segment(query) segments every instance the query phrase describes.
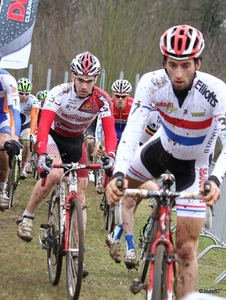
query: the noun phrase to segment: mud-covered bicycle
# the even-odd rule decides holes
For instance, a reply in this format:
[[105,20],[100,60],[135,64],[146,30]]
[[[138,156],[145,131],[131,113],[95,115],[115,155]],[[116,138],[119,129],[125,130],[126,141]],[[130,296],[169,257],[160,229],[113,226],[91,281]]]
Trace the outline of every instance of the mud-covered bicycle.
[[[191,192],[181,191],[183,192],[172,191],[171,187],[174,181],[174,176],[171,174],[162,174],[163,186],[159,191],[152,191],[144,189],[126,189],[124,195],[134,197],[139,197],[142,199],[155,199],[155,203],[151,210],[150,217],[147,222],[147,226],[144,231],[144,237],[142,245],[141,258],[142,264],[139,278],[134,278],[130,286],[130,289],[133,294],[137,294],[142,290],[146,290],[146,300],[168,299],[169,300],[173,300],[173,280],[176,275],[176,262],[177,262],[171,228],[171,214],[176,198],[185,199],[195,199],[202,201],[203,196],[198,192]],[[205,183],[205,189],[207,193],[210,189],[210,184],[207,180]],[[149,268],[149,276],[147,279],[148,270]]]
[[86,169],[93,170],[102,168],[102,164],[81,164],[71,162],[73,163],[54,163],[53,168],[59,168],[64,169],[64,172],[59,183],[57,183],[51,195],[50,200],[47,201],[49,207],[47,223],[40,225],[39,238],[42,248],[47,250],[47,264],[50,283],[54,286],[58,284],[61,276],[63,256],[66,256],[66,284],[69,300],[77,300],[79,297],[82,283],[83,275],[84,243],[84,234],[82,210],[85,209],[77,192],[77,182],[78,184],[77,170],[82,169]]

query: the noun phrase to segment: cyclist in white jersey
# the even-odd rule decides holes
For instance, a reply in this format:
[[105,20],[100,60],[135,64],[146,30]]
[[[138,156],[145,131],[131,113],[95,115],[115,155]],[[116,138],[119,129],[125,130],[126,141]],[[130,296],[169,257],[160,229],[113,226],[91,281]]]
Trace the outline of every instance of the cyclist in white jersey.
[[[0,146],[2,147],[7,140],[11,140],[15,142],[15,152],[10,154],[19,154],[20,150],[19,146],[17,147],[18,138],[20,134],[21,127],[19,99],[16,81],[14,77],[10,73],[3,69],[0,69]],[[8,158],[8,154],[4,151],[0,151],[0,207],[1,210],[7,209],[9,205],[9,200],[6,188],[9,169]]]
[[[37,127],[38,116],[39,112],[39,104],[38,100],[35,96],[31,94],[32,89],[32,85],[31,81],[27,78],[20,78],[17,83],[20,100],[20,108],[21,124],[22,122],[21,129],[21,138],[32,138],[34,145],[36,141],[36,137],[35,135]],[[21,180],[27,178],[27,174],[26,169],[29,159],[30,160],[32,153],[30,150],[30,141],[24,141],[23,143],[22,158],[20,176]]]
[[[105,135],[107,159],[105,168],[112,168],[114,163],[114,159],[117,141],[114,126],[114,120],[111,99],[107,93],[95,85],[97,77],[100,73],[101,69],[99,60],[89,51],[86,51],[77,55],[72,61],[70,66],[72,74],[71,78],[72,82],[60,84],[49,91],[43,107],[37,137],[38,165],[38,170],[41,177],[46,176],[46,172],[50,172],[47,177],[45,186],[41,187],[41,179],[36,183],[27,206],[21,217],[17,220],[18,228],[17,234],[20,238],[28,242],[32,240],[32,235],[33,221],[36,208],[41,201],[45,199],[55,184],[61,179],[63,172],[61,169],[51,169],[51,167],[46,165],[46,160],[47,154],[57,163],[66,162],[64,163],[79,162],[83,164],[88,164],[87,154],[84,142],[84,134],[86,130],[96,117],[99,115],[102,120],[103,128]],[[85,193],[88,183],[88,170],[82,169],[78,171],[78,193],[81,198],[83,206],[85,209]],[[84,231],[86,227],[87,215],[84,208],[83,213]],[[86,266],[83,264],[83,277],[87,276],[88,272]]]
[[[201,64],[201,54],[204,48],[204,41],[202,33],[197,29],[187,25],[177,25],[165,31],[160,40],[160,48],[163,55],[163,69],[144,74],[137,86],[134,103],[119,145],[113,177],[107,187],[107,197],[111,203],[116,203],[124,193],[117,188],[116,184],[118,176],[127,174],[128,181],[124,180],[123,190],[128,186],[133,187],[139,187],[143,183],[154,178],[168,170],[174,174],[176,181],[176,189],[180,191],[184,190],[199,191],[204,195],[204,181],[209,179],[211,183],[211,189],[208,195],[203,196],[204,201],[178,200],[176,204],[177,212],[176,250],[180,262],[178,274],[175,284],[175,292],[177,300],[195,289],[198,271],[197,256],[198,238],[204,221],[206,205],[211,206],[219,199],[221,194],[219,186],[223,179],[226,169],[226,86],[224,82],[214,76],[199,71]],[[134,153],[133,149],[142,133],[152,102],[156,105],[161,119],[162,125],[154,136]],[[212,173],[208,177],[209,165],[218,135],[222,140],[222,149]],[[131,235],[131,239],[128,243],[128,250],[134,251],[133,234],[133,215],[123,224],[124,232]],[[148,181],[149,187],[155,188],[155,183]]]

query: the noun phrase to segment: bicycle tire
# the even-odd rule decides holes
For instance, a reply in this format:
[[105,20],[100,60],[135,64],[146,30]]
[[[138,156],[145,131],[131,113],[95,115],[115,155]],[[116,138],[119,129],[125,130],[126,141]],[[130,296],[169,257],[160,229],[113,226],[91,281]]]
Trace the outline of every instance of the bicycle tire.
[[76,198],[72,198],[70,205],[70,216],[68,232],[68,250],[66,254],[66,283],[69,300],[76,300],[79,298],[83,277],[83,271],[84,249],[84,231],[83,224],[82,209],[80,201]]
[[155,259],[154,268],[154,280],[152,298],[154,300],[158,299],[161,300],[167,299],[167,284],[166,277],[167,263],[165,257],[164,259],[166,249],[164,245],[163,244],[159,244],[156,249]]
[[15,191],[19,183],[19,172],[16,159],[14,156],[12,163],[12,169],[9,170],[8,178],[7,183],[7,189],[9,200],[9,205],[8,207],[9,209],[14,206],[15,197]]
[[108,214],[109,210],[108,209],[108,205],[106,197],[106,195],[104,192],[103,196],[102,203],[104,203],[104,229],[107,230],[108,230]]
[[47,242],[49,245],[47,251],[47,262],[49,278],[51,284],[56,286],[59,282],[61,275],[62,266],[63,258],[63,250],[62,239],[60,230],[61,226],[60,209],[60,199],[56,196],[56,192],[55,189],[52,193],[49,205],[48,219],[48,223],[49,227],[47,230]]
[[115,224],[114,213],[114,209],[113,211],[108,203],[105,192],[103,195],[102,203],[104,203],[104,229],[109,233],[111,233],[114,229]]
[[108,209],[107,207],[108,211],[108,215],[107,213],[108,222],[107,220],[108,225],[107,229],[108,233],[111,233],[114,229],[115,223],[114,208],[113,208],[108,204],[107,203]]
[[9,204],[8,208],[10,209],[13,205],[14,201],[14,191],[13,180],[14,182],[13,177],[14,179],[13,173],[14,173],[13,169],[10,169],[9,171],[7,185],[7,189],[9,200]]
[[149,254],[151,250],[151,246],[155,240],[156,238],[157,230],[158,226],[158,222],[157,220],[153,220],[152,223],[149,233],[145,242],[144,249],[143,257],[142,262],[143,262],[141,268],[140,277],[140,281],[143,285],[147,279],[147,273],[149,268],[150,262],[150,261],[148,258],[148,254]]

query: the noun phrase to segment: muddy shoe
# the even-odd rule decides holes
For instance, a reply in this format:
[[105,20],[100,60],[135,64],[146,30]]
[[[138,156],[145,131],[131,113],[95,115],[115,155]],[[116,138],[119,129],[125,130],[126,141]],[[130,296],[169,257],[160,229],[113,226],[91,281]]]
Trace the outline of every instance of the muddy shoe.
[[1,190],[0,188],[0,210],[4,210],[9,208],[9,198],[7,192],[3,187]]
[[26,179],[28,175],[25,169],[26,168],[21,168],[20,173],[20,179]]
[[116,263],[120,263],[121,261],[121,253],[120,255],[121,248],[121,244],[120,240],[114,240],[111,238],[111,234],[109,234],[106,239],[106,243],[110,249],[110,255],[112,258]]
[[16,223],[17,223],[18,226],[17,231],[17,235],[23,240],[29,242],[31,241],[33,237],[32,238],[33,221],[34,217],[22,216],[20,216]]
[[135,268],[137,264],[136,259],[136,253],[135,249],[129,249],[131,250],[127,251],[124,259],[124,262],[127,268],[130,269]]

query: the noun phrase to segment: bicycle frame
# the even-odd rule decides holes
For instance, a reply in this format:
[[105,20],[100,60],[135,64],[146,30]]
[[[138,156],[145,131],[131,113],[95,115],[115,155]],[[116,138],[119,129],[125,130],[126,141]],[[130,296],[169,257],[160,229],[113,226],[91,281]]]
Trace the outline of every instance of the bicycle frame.
[[[49,201],[48,224],[41,224],[41,230],[45,229],[45,234],[43,238],[39,238],[42,248],[47,250],[47,261],[50,283],[53,285],[57,285],[60,279],[62,266],[62,257],[66,254],[66,283],[68,294],[68,298],[71,300],[77,300],[79,297],[83,275],[84,236],[82,209],[82,202],[77,192],[77,186],[78,180],[76,171],[80,169],[98,169],[102,168],[102,164],[85,164],[73,163],[69,164],[63,163],[55,163],[52,168],[64,169],[64,172],[60,180],[56,185],[56,189],[52,192],[51,200]],[[41,184],[45,186],[45,181]]]
[[173,299],[173,273],[175,278],[176,270],[176,264],[175,253],[170,224],[171,216],[171,209],[170,204],[166,205],[160,205],[159,210],[159,215],[158,220],[154,220],[153,222],[158,222],[158,228],[156,236],[156,240],[153,243],[151,247],[150,260],[150,266],[149,277],[148,290],[147,299],[150,300],[152,299],[152,294],[154,283],[155,258],[157,246],[161,244],[165,245],[166,252],[167,256],[166,255],[167,267],[167,294],[168,292],[167,299],[169,300]]
[[[10,209],[14,204],[14,194],[17,187],[20,183],[20,179],[19,175],[20,171],[20,162],[19,155],[15,155],[13,156],[9,156],[9,160],[8,163],[9,167],[9,171],[7,183],[7,189],[9,200],[9,204],[8,208]],[[5,142],[5,145],[0,147],[0,151],[5,151],[9,150],[10,146],[10,140]],[[26,138],[19,138],[20,143],[21,142],[26,141],[30,141],[30,151],[32,148],[32,142],[30,139]]]
[[[64,251],[67,252],[68,250],[68,242],[69,230],[70,212],[70,203],[73,198],[77,198],[81,204],[82,206],[81,200],[78,194],[77,193],[77,175],[75,170],[71,170],[70,172],[69,170],[69,175],[67,179],[65,180],[67,185],[68,185],[69,191],[68,190],[69,193],[66,198],[65,203],[65,218],[64,235]],[[59,199],[63,199],[63,197],[62,197]],[[62,222],[62,226],[64,223],[64,222]],[[65,172],[64,175],[65,177]]]
[[[73,198],[77,198],[81,204],[82,206],[81,200],[77,192],[77,175],[76,170],[81,169],[98,169],[102,168],[102,164],[87,164],[89,165],[84,164],[84,165],[77,163],[66,164],[60,163],[55,163],[52,168],[64,168],[64,169],[69,167],[64,173],[60,181],[57,185],[57,189],[60,194],[60,198],[62,202],[64,198],[66,200],[62,203],[60,203],[61,211],[62,209],[61,215],[62,219],[61,222],[62,228],[61,232],[64,236],[64,251],[67,252],[68,250],[68,236],[69,232],[70,210],[70,205],[71,201]],[[63,180],[64,181],[68,187],[68,194],[66,197],[66,191],[61,189],[65,186],[61,184]],[[71,169],[69,166],[71,165]]]
[[[130,289],[135,294],[139,292],[143,289],[146,289],[146,299],[151,300],[162,299],[173,300],[173,280],[176,274],[176,261],[178,261],[175,257],[175,251],[170,223],[171,223],[171,211],[177,197],[183,199],[201,199],[204,197],[200,194],[195,192],[175,192],[170,189],[175,177],[171,174],[163,174],[163,187],[158,191],[151,191],[144,189],[127,189],[124,194],[125,196],[138,197],[143,199],[154,198],[156,201],[156,208],[157,210],[153,216],[151,215],[153,220],[152,227],[149,238],[145,241],[148,243],[148,253],[145,261],[149,261],[149,280],[147,286],[144,282],[144,276],[146,276],[147,266],[147,262],[145,265],[146,272],[142,272],[142,280],[135,278],[132,282]],[[210,189],[210,184],[207,180],[205,183],[205,189],[207,193]]]

